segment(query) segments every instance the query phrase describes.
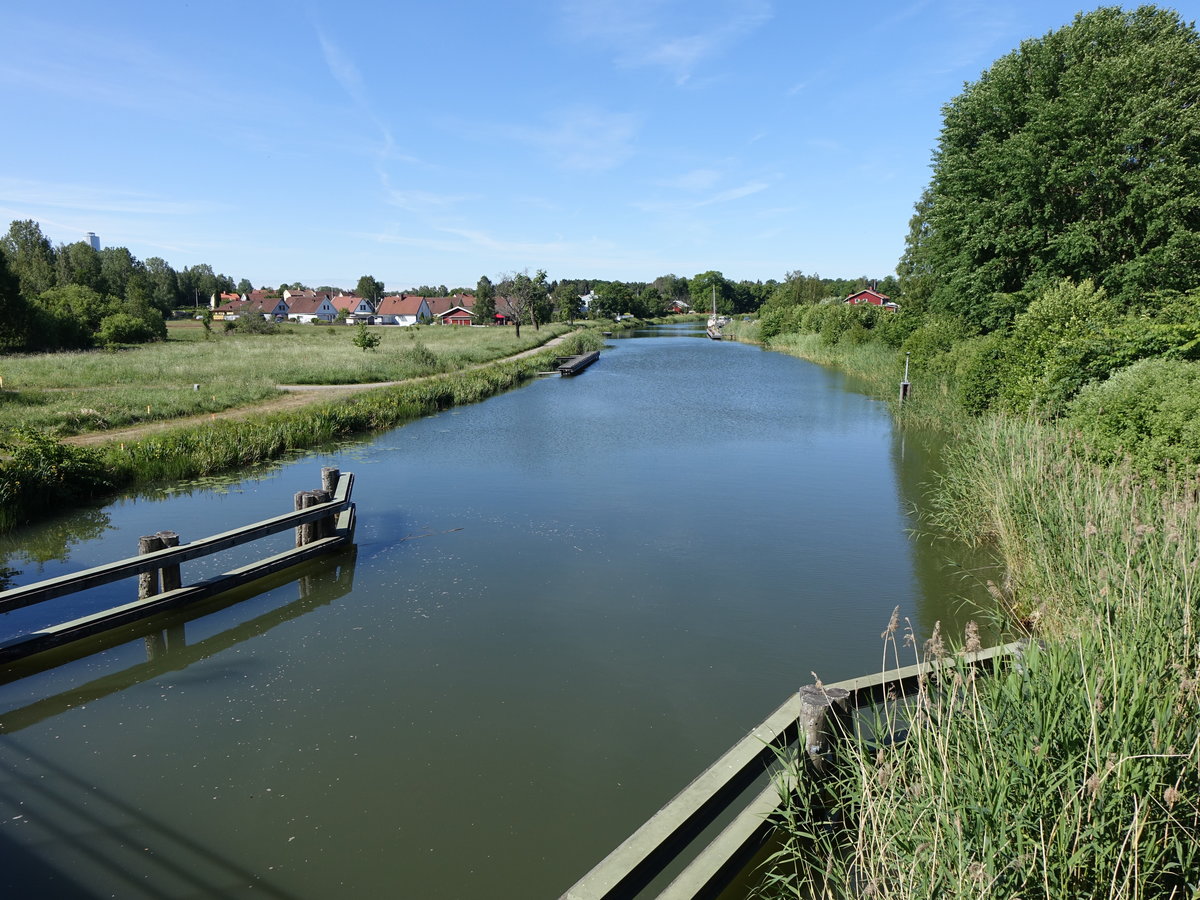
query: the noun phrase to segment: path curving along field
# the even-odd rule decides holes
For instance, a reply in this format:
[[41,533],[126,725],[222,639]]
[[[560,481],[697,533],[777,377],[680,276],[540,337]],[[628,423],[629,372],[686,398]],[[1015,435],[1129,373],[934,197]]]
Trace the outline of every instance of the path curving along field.
[[[331,385],[276,385],[282,395],[248,406],[235,407],[217,412],[145,423],[136,426],[92,432],[62,438],[63,443],[78,446],[95,446],[108,443],[133,441],[177,428],[202,425],[209,422],[221,420],[240,420],[281,411],[291,410],[368,390],[421,381],[438,375],[397,381]],[[536,355],[561,343],[575,331],[552,339],[541,345],[507,357],[467,367],[464,371],[476,370]]]

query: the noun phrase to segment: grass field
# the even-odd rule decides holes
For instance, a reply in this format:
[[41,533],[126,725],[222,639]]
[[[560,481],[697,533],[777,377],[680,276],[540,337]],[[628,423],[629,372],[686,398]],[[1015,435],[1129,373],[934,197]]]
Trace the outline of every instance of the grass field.
[[12,356],[1,359],[0,434],[19,426],[33,426],[62,436],[214,412],[261,402],[277,394],[276,384],[346,384],[392,381],[453,371],[502,358],[538,346],[570,329],[564,325],[545,325],[538,330],[523,328],[519,342],[512,328],[471,328],[432,326],[371,328],[382,340],[377,350],[364,351],[351,342],[357,329],[345,326],[288,325],[272,336],[225,333],[217,323],[209,339],[198,322],[171,322],[168,341],[126,349]]

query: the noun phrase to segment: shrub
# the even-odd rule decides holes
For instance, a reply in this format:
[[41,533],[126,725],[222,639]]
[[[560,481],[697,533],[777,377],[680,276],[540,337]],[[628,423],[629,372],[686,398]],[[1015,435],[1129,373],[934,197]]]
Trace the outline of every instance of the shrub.
[[0,528],[6,529],[32,518],[37,513],[59,505],[99,496],[112,486],[100,453],[93,450],[62,444],[47,434],[31,428],[18,428],[0,446],[10,456],[0,464]]
[[1128,456],[1139,470],[1150,472],[1200,465],[1200,362],[1147,358],[1119,371],[1105,381],[1087,385],[1070,405],[1066,422],[1080,433],[1091,452],[1104,460],[1117,460]]
[[100,342],[107,345],[144,343],[154,340],[157,336],[151,325],[142,319],[128,313],[121,312],[107,316],[102,319],[97,335]]
[[1007,342],[1003,334],[995,331],[989,335],[968,339],[957,346],[954,351],[956,362],[953,389],[957,400],[966,411],[974,415],[981,414],[995,403],[1008,368]]

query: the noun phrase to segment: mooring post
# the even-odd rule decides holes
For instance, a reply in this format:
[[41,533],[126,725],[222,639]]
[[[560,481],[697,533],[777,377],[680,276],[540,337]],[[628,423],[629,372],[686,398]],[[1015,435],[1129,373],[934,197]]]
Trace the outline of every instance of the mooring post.
[[[313,523],[313,541],[332,536],[334,532],[334,517],[331,516]],[[322,489],[311,491],[314,500],[310,505],[317,505],[330,502],[333,497],[332,491]]]
[[336,490],[340,476],[340,469],[333,467],[323,467],[321,471],[322,489],[326,490],[332,493]]
[[[295,544],[296,548],[304,546],[313,541],[314,526],[311,522],[295,527]],[[315,504],[310,491],[301,491],[294,494],[294,510],[300,511]]]
[[[140,573],[138,577],[138,600],[154,596],[161,592],[160,583],[160,570],[153,569],[148,571]],[[139,537],[138,550],[139,555],[144,555],[163,549],[161,533]]]
[[833,765],[833,758],[837,740],[843,729],[843,720],[847,716],[849,691],[838,688],[828,688],[818,685],[808,685],[800,688],[801,708],[799,724],[808,762],[813,772],[820,776],[829,774]]
[[[180,588],[182,584],[180,566],[179,562],[163,566],[159,571],[161,592],[166,592]],[[179,535],[172,531],[159,531],[156,536],[161,540],[161,549],[177,547],[180,543]]]
[[[336,467],[323,467],[321,471],[322,490],[328,493],[328,500],[334,499],[340,476],[340,469]],[[332,537],[336,531],[337,515],[332,515],[326,520],[322,520],[319,528],[321,537]]]
[[911,387],[909,380],[909,363],[910,353],[906,352],[905,363],[905,369],[903,381],[901,382],[899,400],[901,404],[908,399]]

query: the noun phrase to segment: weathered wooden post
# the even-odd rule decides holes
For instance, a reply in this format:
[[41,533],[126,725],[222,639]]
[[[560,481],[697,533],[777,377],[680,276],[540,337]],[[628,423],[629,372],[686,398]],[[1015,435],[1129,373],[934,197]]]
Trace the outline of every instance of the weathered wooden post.
[[[160,581],[160,572],[157,568],[140,573],[138,577],[138,600],[145,599],[161,592]],[[139,537],[138,551],[139,555],[145,555],[164,548],[161,533]]]
[[808,764],[816,775],[821,776],[831,773],[836,744],[844,729],[844,720],[848,714],[849,691],[839,688],[828,688],[818,685],[808,685],[800,688],[801,708],[799,722]]
[[[159,569],[160,581],[160,588],[163,593],[180,588],[182,584],[180,567],[180,563],[171,563]],[[161,540],[161,549],[177,547],[180,543],[179,535],[172,531],[159,531],[156,536]]]
[[[143,600],[161,593],[161,569],[152,569],[138,574],[138,599]],[[161,633],[157,632],[145,636],[144,641],[148,662],[160,657],[165,650],[165,642]],[[139,537],[138,550],[139,555],[145,555],[163,549],[163,532],[152,535]]]
[[[340,476],[340,469],[333,467],[323,467],[321,471],[322,488],[327,494],[327,500],[334,499]],[[335,534],[336,526],[336,515],[332,515],[327,519],[321,521],[319,529],[319,537],[331,537]]]
[[[295,531],[295,545],[298,548],[313,542],[315,529],[314,523],[307,523],[296,526]],[[299,511],[315,505],[315,500],[311,491],[301,491],[294,494],[294,510]]]

